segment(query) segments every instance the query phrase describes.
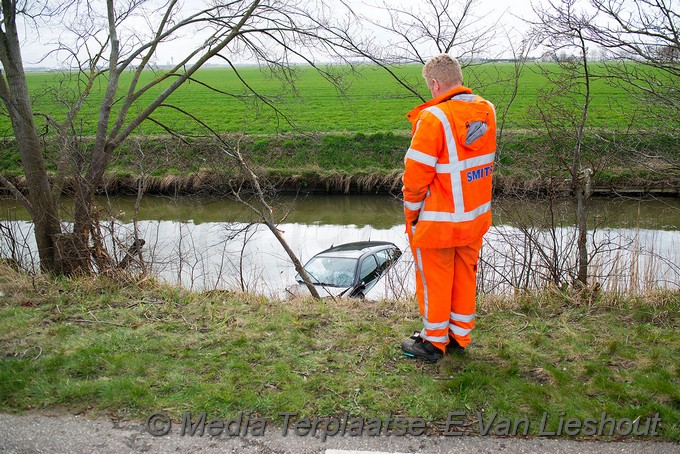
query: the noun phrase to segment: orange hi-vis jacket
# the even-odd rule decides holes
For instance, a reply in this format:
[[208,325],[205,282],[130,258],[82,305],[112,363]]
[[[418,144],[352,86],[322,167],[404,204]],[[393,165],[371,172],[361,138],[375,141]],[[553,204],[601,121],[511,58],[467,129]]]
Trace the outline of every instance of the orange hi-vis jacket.
[[433,248],[444,248],[465,246],[481,238],[491,225],[491,200],[493,167],[496,148],[496,125],[494,105],[473,93],[469,88],[459,86],[444,94],[415,108],[407,116],[413,125],[411,145],[404,159],[403,192],[407,234],[413,234],[412,247]]

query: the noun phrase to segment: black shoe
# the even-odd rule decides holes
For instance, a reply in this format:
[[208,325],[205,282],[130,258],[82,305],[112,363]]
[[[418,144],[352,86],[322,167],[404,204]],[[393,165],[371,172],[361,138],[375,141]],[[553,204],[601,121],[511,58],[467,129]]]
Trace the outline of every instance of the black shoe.
[[465,348],[460,346],[453,336],[449,336],[449,342],[446,347],[446,354],[450,354],[463,355],[467,352]]
[[414,335],[402,341],[402,349],[405,355],[414,358],[419,358],[432,363],[436,362],[443,357],[442,351],[426,340],[421,337],[419,332],[415,332]]

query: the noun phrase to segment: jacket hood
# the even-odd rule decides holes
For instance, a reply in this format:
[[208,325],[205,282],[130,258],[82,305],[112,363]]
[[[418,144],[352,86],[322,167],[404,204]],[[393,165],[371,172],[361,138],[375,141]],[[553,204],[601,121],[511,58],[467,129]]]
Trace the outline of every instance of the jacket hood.
[[420,112],[425,109],[431,106],[436,105],[443,102],[456,95],[464,93],[471,94],[472,90],[466,86],[458,86],[453,88],[447,92],[427,102],[416,107],[406,114],[406,116],[412,124],[414,123]]

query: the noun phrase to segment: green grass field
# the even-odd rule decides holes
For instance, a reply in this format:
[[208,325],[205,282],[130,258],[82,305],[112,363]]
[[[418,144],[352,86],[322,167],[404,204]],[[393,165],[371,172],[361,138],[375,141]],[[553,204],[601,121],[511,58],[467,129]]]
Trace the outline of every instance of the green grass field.
[[657,439],[680,440],[680,419],[678,310],[680,301],[678,292],[636,296],[601,295],[591,304],[576,304],[571,294],[557,291],[520,296],[506,302],[480,298],[478,320],[469,353],[463,357],[450,355],[434,365],[406,358],[399,349],[400,340],[422,325],[415,301],[360,302],[356,301],[272,300],[230,292],[193,293],[152,284],[122,286],[104,278],[57,280],[17,274],[0,266],[0,411],[8,412],[63,406],[78,411],[104,412],[124,417],[143,418],[157,410],[179,418],[185,410],[197,414],[202,411],[227,419],[241,412],[281,423],[280,412],[297,412],[301,417],[350,415],[385,418],[389,413],[409,418],[423,418],[433,433],[442,428],[450,411],[464,411],[468,423],[463,430],[477,433],[476,414],[531,420],[530,434],[536,435],[543,414],[550,414],[549,431],[556,432],[559,418],[600,418],[604,411],[611,418],[645,421],[657,414],[661,420]]
[[[348,67],[331,67],[332,71],[341,74],[347,92],[341,93],[310,66],[296,68],[298,78],[295,83],[299,96],[277,79],[255,67],[242,67],[237,69],[253,88],[266,97],[303,132],[409,132],[410,126],[404,115],[421,101],[404,89],[385,71],[372,66],[362,66],[355,72],[347,72]],[[169,102],[199,117],[219,133],[269,134],[296,130],[281,116],[275,115],[270,107],[256,101],[235,74],[228,68],[206,68],[197,73],[197,80],[238,97],[221,95],[196,82],[188,82],[170,98]],[[618,129],[629,127],[628,119],[638,110],[635,101],[621,89],[610,86],[604,80],[596,80],[593,85],[593,96],[589,119],[589,126]],[[538,126],[530,112],[536,105],[539,91],[548,82],[542,70],[560,71],[556,64],[527,64],[519,83],[519,92],[506,116],[506,129],[530,129]],[[499,117],[503,115],[510,100],[510,83],[501,81],[512,80],[513,68],[511,63],[477,65],[463,70],[467,86],[496,104]],[[36,112],[48,113],[58,118],[63,118],[63,107],[55,100],[74,98],[78,86],[61,73],[28,73],[27,77]],[[105,88],[105,79],[101,78],[81,115],[83,134],[94,135],[99,100]],[[196,132],[198,128],[174,109],[160,108],[152,117],[173,128]],[[411,81],[420,83],[422,95],[427,98],[429,94],[421,79],[419,65],[392,68]],[[136,134],[165,134],[164,129],[147,121]],[[0,118],[0,134],[12,135],[8,118]],[[139,108],[164,88],[160,86],[138,100]],[[127,72],[122,78],[120,96],[124,94],[132,74]],[[149,70],[143,74],[143,82],[152,80],[155,74]]]

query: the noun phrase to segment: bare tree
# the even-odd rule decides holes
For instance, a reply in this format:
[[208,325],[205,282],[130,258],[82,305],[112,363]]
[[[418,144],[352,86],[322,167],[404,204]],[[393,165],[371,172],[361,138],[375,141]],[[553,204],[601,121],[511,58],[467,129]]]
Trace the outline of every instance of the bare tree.
[[388,57],[396,62],[424,64],[431,53],[455,53],[457,57],[465,63],[475,60],[495,36],[491,27],[481,25],[482,17],[478,10],[480,4],[474,0],[453,1],[449,0],[428,0],[412,6],[397,8],[383,1],[383,8],[388,12],[389,20],[385,24],[374,22],[382,29],[395,37],[389,47]]
[[[598,15],[598,20],[588,25],[583,32],[590,42],[606,50],[608,58],[605,63],[609,82],[616,87],[622,88],[638,101],[638,108],[629,113],[631,126],[641,137],[647,134],[676,140],[680,132],[680,87],[677,82],[680,78],[680,16],[677,6],[672,1],[660,0],[589,0],[589,4]],[[643,165],[651,172],[678,173],[680,169],[680,158],[676,152],[664,153],[655,150],[643,151],[635,150],[635,155],[643,158]]]
[[607,50],[611,60],[632,62],[637,64],[614,65],[609,68],[617,80],[625,82],[639,93],[646,95],[648,100],[656,104],[661,104],[670,110],[671,115],[663,114],[676,125],[680,116],[680,88],[677,83],[680,73],[680,14],[671,1],[663,0],[590,0],[590,4],[600,19],[587,24],[583,32],[587,40]]
[[[591,84],[593,79],[584,29],[593,21],[594,17],[576,8],[576,0],[561,0],[557,2],[550,2],[548,7],[536,7],[534,10],[538,18],[533,30],[537,42],[543,44],[559,64],[559,71],[543,71],[550,83],[540,100],[537,109],[548,134],[550,134],[556,147],[553,151],[571,177],[571,188],[575,202],[578,253],[576,281],[584,286],[588,283],[587,201],[592,194],[591,181],[592,169],[583,166],[583,156],[584,138],[588,117],[588,111],[591,100]],[[568,148],[571,143],[570,156],[565,156],[561,149]],[[574,55],[574,58],[559,58],[560,54]]]
[[[424,84],[420,77],[411,77],[397,70],[401,66],[414,63],[423,64],[428,58],[438,53],[449,53],[459,59],[464,67],[472,64],[488,49],[495,36],[495,24],[485,24],[478,0],[427,0],[417,2],[405,3],[405,6],[396,6],[388,2],[367,5],[375,12],[386,14],[386,20],[375,18],[381,14],[356,14],[351,12],[342,20],[327,21],[323,24],[330,38],[339,51],[344,51],[343,57],[371,62],[389,73],[406,92],[424,102],[423,90]],[[380,38],[375,37],[379,32]]]
[[[561,72],[552,79],[552,91],[543,99],[544,107],[540,110],[545,126],[557,133],[559,123],[562,130],[570,129],[573,146],[569,165],[573,191],[576,201],[579,253],[577,280],[582,283],[586,282],[589,259],[585,247],[586,203],[590,194],[590,177],[596,169],[592,162],[611,159],[613,154],[628,151],[613,142],[611,156],[589,157],[585,155],[584,135],[586,131],[588,107],[592,98],[591,84],[594,79],[601,79],[624,89],[639,100],[640,108],[630,112],[630,125],[636,136],[645,135],[647,130],[676,141],[680,127],[680,89],[677,83],[680,72],[680,36],[677,11],[673,7],[672,2],[648,0],[562,0],[549,2],[547,7],[534,8],[539,19],[534,29],[542,43],[559,63]],[[639,161],[653,171],[676,172],[680,168],[677,153],[665,154],[660,152],[635,150],[634,154]],[[606,62],[598,65],[591,64],[593,51],[606,55]],[[585,166],[584,159],[590,161]]]
[[529,53],[532,49],[533,43],[530,37],[526,38],[520,37],[519,39],[508,31],[507,38],[509,51],[512,56],[511,62],[513,70],[509,78],[504,78],[501,74],[491,80],[496,80],[501,85],[500,98],[494,99],[494,103],[502,105],[500,113],[497,111],[498,120],[497,135],[498,148],[497,153],[499,156],[502,152],[503,140],[509,111],[517,97],[520,90],[520,81],[522,76],[525,71]]
[[265,194],[258,177],[240,151],[239,141],[234,146],[223,149],[224,153],[238,164],[254,196],[249,200],[243,197],[243,193],[242,188],[232,190],[233,197],[239,202],[249,207],[258,217],[260,221],[267,227],[284,249],[311,295],[319,300],[320,296],[310,277],[279,229],[278,225],[281,221],[275,219],[272,208],[266,199]]
[[[11,190],[30,212],[36,225],[36,237],[43,270],[68,274],[92,271],[93,252],[102,247],[96,231],[97,217],[94,195],[101,187],[104,175],[118,147],[147,122],[156,123],[173,133],[169,125],[165,125],[153,116],[160,109],[176,109],[192,115],[167,99],[189,80],[201,83],[196,72],[214,57],[228,64],[258,100],[273,108],[275,104],[251,88],[232,63],[235,55],[276,68],[281,78],[289,83],[294,81],[294,69],[289,63],[294,60],[311,64],[332,83],[337,81],[332,74],[315,64],[316,52],[333,52],[333,43],[324,33],[325,15],[330,8],[322,2],[297,2],[285,0],[214,1],[188,6],[177,0],[120,2],[112,0],[73,0],[52,6],[51,2],[21,2],[6,0],[2,2],[2,29],[0,35],[0,55],[5,77],[0,79],[0,95],[11,118],[27,181],[29,196],[24,198],[5,178],[0,182]],[[68,87],[76,87],[67,97],[61,92],[64,115],[57,117],[44,112],[40,114],[61,145],[57,174],[53,185],[48,176],[23,68],[17,21],[19,17],[30,18],[34,25],[59,23],[65,29],[52,53],[58,53],[70,65]],[[178,47],[172,68],[162,70],[152,66],[158,50],[183,34],[191,34],[200,38],[193,47],[183,52]],[[57,200],[68,177],[73,180],[75,204],[73,231],[62,231]],[[81,126],[89,121],[92,113],[83,106],[97,101],[96,134],[92,140],[83,140]],[[148,81],[143,75],[150,69],[155,71],[155,77]],[[221,95],[234,95],[206,86]]]

